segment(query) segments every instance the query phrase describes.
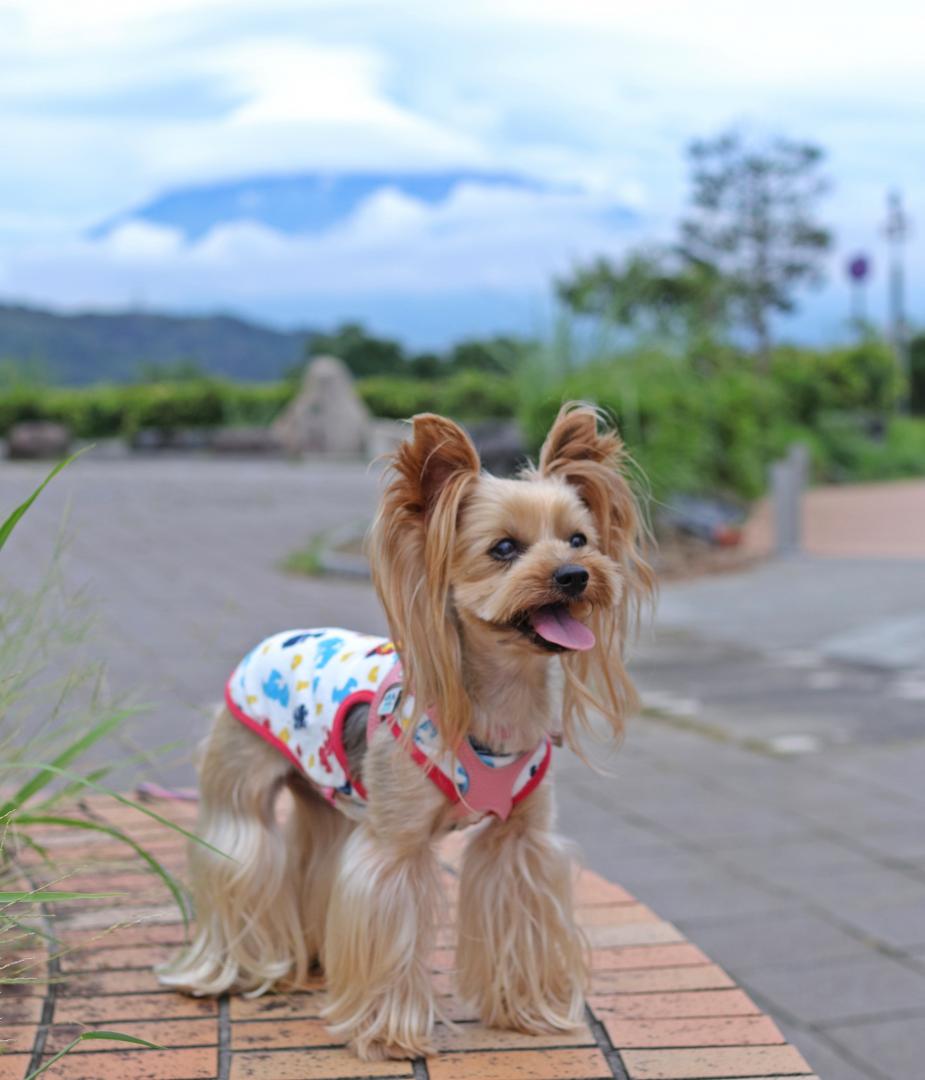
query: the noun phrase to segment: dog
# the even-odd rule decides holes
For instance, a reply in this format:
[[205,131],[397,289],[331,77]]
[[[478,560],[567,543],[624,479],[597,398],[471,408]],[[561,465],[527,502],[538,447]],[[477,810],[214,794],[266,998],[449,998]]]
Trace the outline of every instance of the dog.
[[[204,996],[236,990],[252,994],[298,985],[318,965],[326,976],[328,1025],[363,1060],[416,1057],[430,1053],[437,1006],[428,971],[442,897],[435,843],[450,830],[475,824],[462,857],[458,899],[457,982],[486,1024],[526,1033],[569,1032],[581,1018],[588,970],[585,942],[574,917],[569,849],[554,833],[551,783],[545,779],[554,736],[580,752],[580,736],[602,722],[615,739],[637,700],[622,659],[628,629],[653,588],[653,574],[643,555],[644,527],[628,482],[623,444],[590,405],[564,405],[543,444],[538,462],[509,479],[484,473],[470,437],[452,421],[429,413],[414,417],[411,437],[396,450],[368,544],[373,583],[387,615],[392,641],[333,628],[285,632],[263,641],[235,669],[200,762],[200,844],[191,847],[191,878],[198,928],[190,947],[160,976],[164,984]],[[288,786],[294,808],[278,822],[277,796]]]

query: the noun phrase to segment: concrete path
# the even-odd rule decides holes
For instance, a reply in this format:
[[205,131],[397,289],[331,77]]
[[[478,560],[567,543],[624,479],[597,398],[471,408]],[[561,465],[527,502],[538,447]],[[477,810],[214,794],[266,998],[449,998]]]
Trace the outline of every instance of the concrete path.
[[[894,1080],[919,1075],[925,1050],[925,669],[916,646],[916,621],[925,611],[925,562],[891,551],[888,558],[803,558],[665,588],[656,634],[643,640],[633,664],[648,705],[647,716],[633,723],[608,775],[598,775],[561,753],[557,763],[563,830],[578,840],[591,867],[625,885],[714,956],[775,1018],[826,1080]],[[366,583],[286,578],[275,569],[280,559],[315,531],[366,518],[375,500],[376,478],[355,467],[162,460],[80,463],[49,490],[0,558],[0,579],[31,584],[45,571],[68,497],[72,541],[61,559],[66,583],[87,585],[100,615],[92,653],[106,659],[112,688],[152,703],[134,734],[138,744],[151,747],[179,737],[186,748],[170,766],[151,766],[151,778],[187,780],[192,747],[229,668],[259,635],[288,625],[336,623],[381,631],[384,622]],[[40,470],[2,463],[0,467],[0,506],[26,494]]]

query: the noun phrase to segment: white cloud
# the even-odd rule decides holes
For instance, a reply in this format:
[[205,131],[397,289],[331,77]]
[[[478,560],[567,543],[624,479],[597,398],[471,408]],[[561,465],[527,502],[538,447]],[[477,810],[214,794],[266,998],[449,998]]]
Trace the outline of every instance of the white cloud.
[[[143,294],[149,302],[188,306],[268,300],[282,290],[326,290],[349,301],[350,287],[428,293],[467,288],[541,288],[549,274],[580,254],[625,244],[625,233],[601,224],[600,207],[621,200],[639,209],[652,231],[665,232],[680,211],[685,183],[681,149],[687,139],[739,120],[815,138],[830,148],[837,185],[828,214],[848,243],[883,251],[878,231],[886,187],[904,186],[912,215],[925,229],[925,148],[915,139],[925,120],[925,72],[920,63],[919,5],[905,0],[882,0],[876,10],[827,0],[743,5],[740,0],[659,0],[645,5],[604,0],[479,0],[441,7],[422,0],[135,0],[117,6],[109,0],[0,0],[0,124],[4,133],[4,168],[0,173],[0,291],[40,302],[119,304]],[[552,182],[576,183],[585,195],[560,196],[466,189],[441,208],[428,208],[386,191],[328,237],[284,238],[250,224],[224,226],[190,249],[171,231],[133,224],[99,244],[80,239],[83,229],[174,186],[208,180],[321,168],[399,170],[468,166],[518,170]]]

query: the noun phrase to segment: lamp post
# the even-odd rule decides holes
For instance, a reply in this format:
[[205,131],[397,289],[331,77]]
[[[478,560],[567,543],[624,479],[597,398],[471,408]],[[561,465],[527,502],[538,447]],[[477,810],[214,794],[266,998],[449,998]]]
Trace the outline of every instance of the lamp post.
[[885,232],[890,248],[889,291],[890,335],[897,358],[907,385],[910,372],[907,327],[905,312],[905,274],[903,245],[909,234],[909,221],[903,208],[901,193],[896,189],[888,194],[887,203],[888,207]]

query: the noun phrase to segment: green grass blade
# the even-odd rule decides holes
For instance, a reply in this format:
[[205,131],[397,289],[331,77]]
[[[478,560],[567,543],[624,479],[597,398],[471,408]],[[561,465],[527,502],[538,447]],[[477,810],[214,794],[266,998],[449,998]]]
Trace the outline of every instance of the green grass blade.
[[39,769],[34,776],[15,793],[0,809],[0,817],[20,807],[30,798],[54,779],[57,771],[64,768],[98,741],[124,722],[133,712],[124,709],[108,717],[98,723],[89,731],[73,742],[48,764],[38,764],[31,767]]
[[49,473],[42,482],[25,501],[12,512],[0,526],[0,549],[2,549],[13,530],[47,485],[67,466],[92,447],[85,447],[57,464]]
[[70,900],[91,900],[111,898],[125,895],[124,893],[112,892],[105,893],[71,892],[41,889],[37,889],[29,892],[13,891],[0,891],[0,903],[5,904],[51,902]]
[[139,844],[120,830],[114,827],[91,821],[48,815],[36,815],[29,814],[16,816],[15,826],[30,825],[50,825],[94,831],[106,834],[115,838],[132,848],[148,866],[151,871],[163,881],[173,897],[183,918],[184,926],[188,931],[188,913],[181,887],[165,868]]
[[164,1049],[164,1047],[140,1038],[110,1031],[96,1031],[92,1032],[83,1032],[41,1066],[28,1074],[25,1080],[34,1080],[71,1051],[81,1042],[95,1040],[113,1040],[141,1046],[150,1049]]
[[[81,782],[83,786],[110,797],[123,804],[157,821],[161,824],[218,855],[236,861],[231,856],[212,845],[207,841],[141,804],[132,801],[113,790],[98,784],[65,769],[51,765],[44,765],[39,762],[20,761],[6,764],[5,768],[47,769],[67,779]],[[10,813],[14,811],[0,811],[0,816],[4,813]]]

